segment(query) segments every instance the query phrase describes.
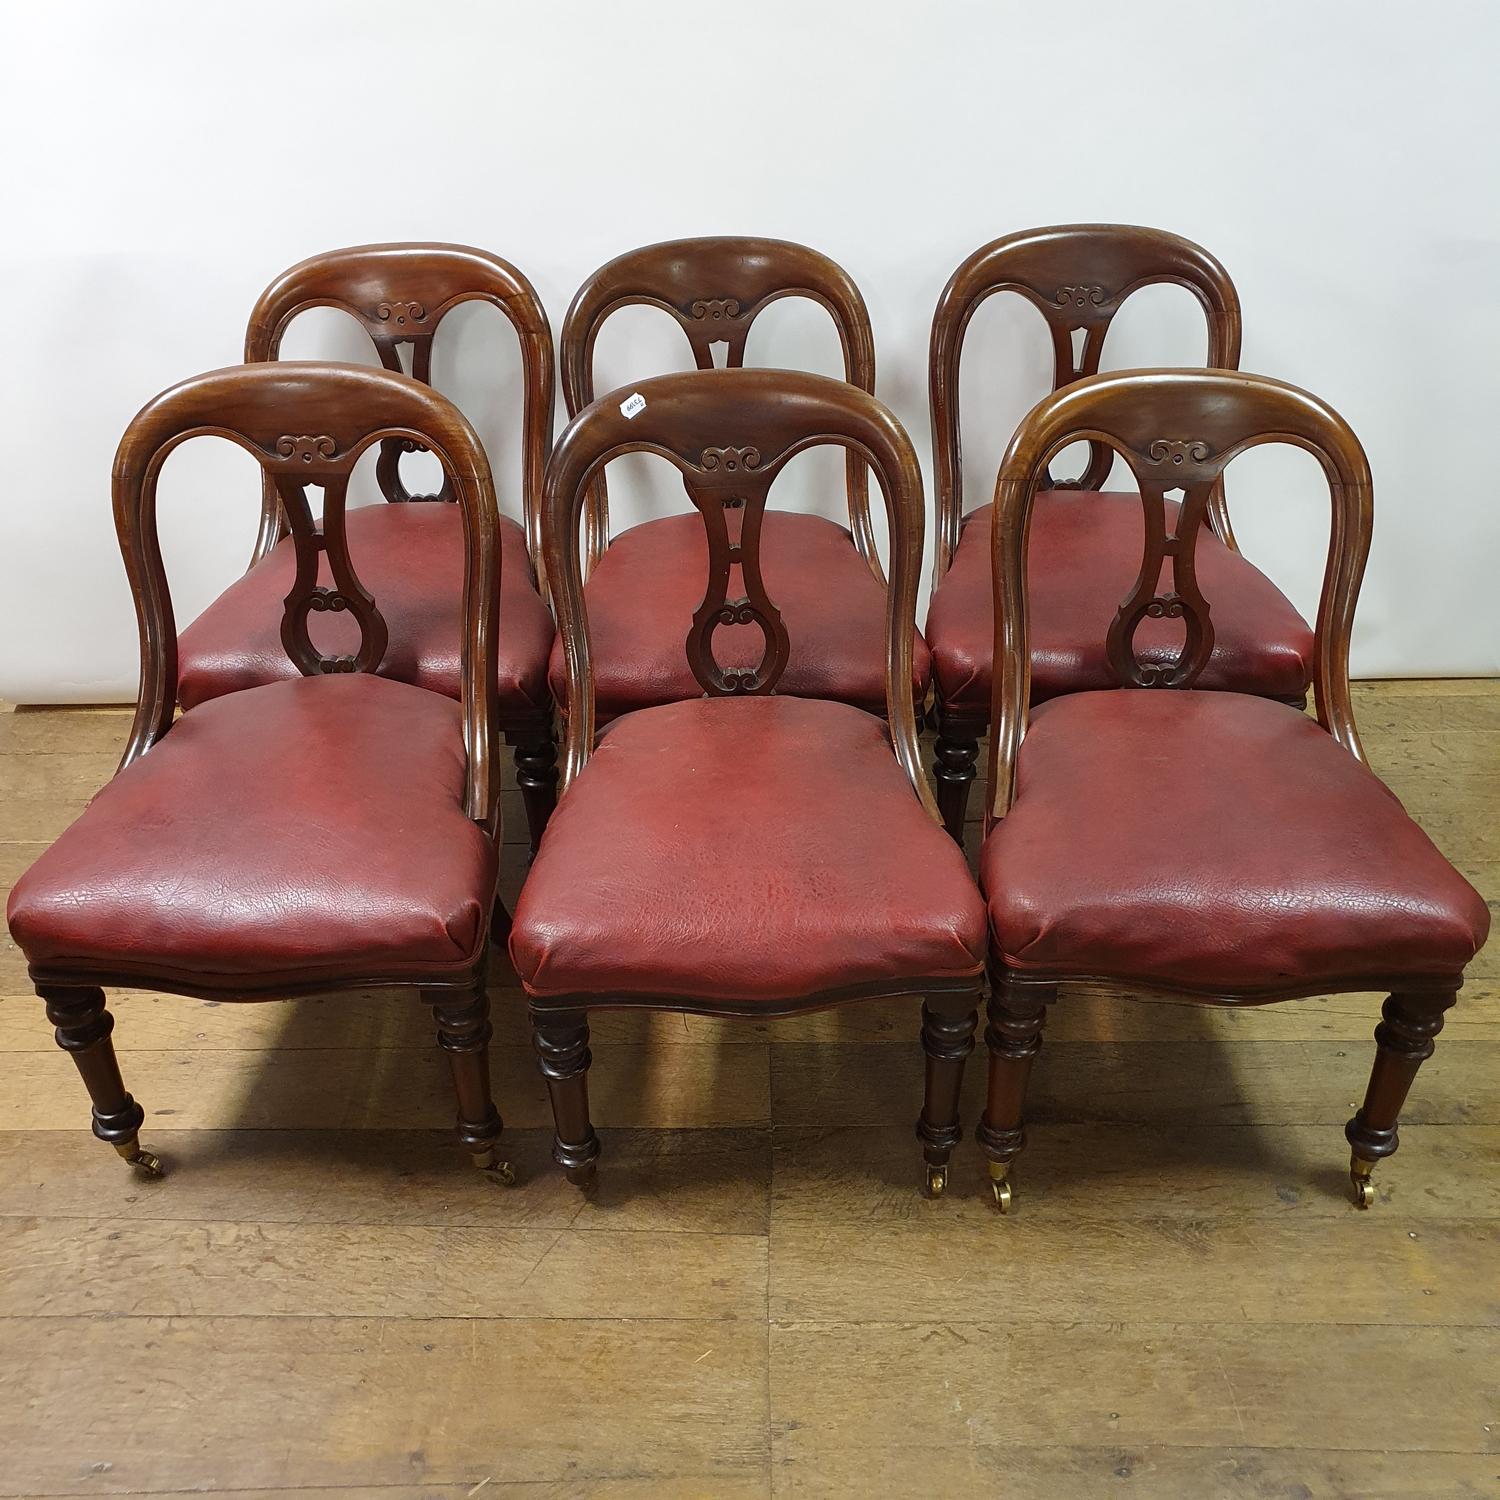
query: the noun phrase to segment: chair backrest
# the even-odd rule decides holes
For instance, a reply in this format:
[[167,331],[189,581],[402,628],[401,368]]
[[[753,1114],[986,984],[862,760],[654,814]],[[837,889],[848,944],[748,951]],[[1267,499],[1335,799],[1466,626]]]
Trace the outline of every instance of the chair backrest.
[[[288,522],[298,567],[282,616],[281,639],[302,675],[377,670],[388,642],[385,619],[353,568],[345,535],[345,500],[351,469],[374,442],[390,439],[419,443],[438,457],[464,519],[465,565],[462,677],[468,813],[489,825],[497,806],[493,782],[495,730],[494,701],[500,536],[494,491],[484,449],[463,415],[437,392],[404,375],[343,364],[276,362],[231,367],[191,378],[157,396],[131,421],[116,452],[112,488],[116,527],[137,611],[141,641],[141,688],[122,770],[170,730],[177,696],[178,663],[176,626],[157,529],[156,491],[161,466],[174,449],[189,438],[208,434],[226,438],[253,455]],[[352,656],[324,656],[309,637],[308,616],[346,611],[360,626],[360,647]],[[322,523],[313,520],[306,490],[311,484],[323,490]],[[319,586],[319,560],[326,554],[333,587]]]
[[[925,524],[920,471],[910,440],[893,415],[871,395],[843,382],[801,371],[726,369],[657,376],[598,399],[572,420],[553,451],[546,473],[543,520],[544,549],[565,653],[567,731],[563,786],[583,767],[593,747],[595,715],[590,643],[584,599],[580,521],[591,483],[610,460],[630,452],[656,453],[677,468],[705,526],[708,552],[706,587],[685,642],[686,657],[706,696],[772,694],[787,660],[790,641],[780,613],[766,592],[760,564],[760,537],[768,490],[785,465],[796,454],[823,444],[841,446],[874,470],[885,498],[889,526],[891,571],[887,613],[887,711],[893,747],[918,796],[936,820],[937,811],[920,766],[911,684],[915,606]],[[718,626],[757,624],[766,642],[761,662],[752,669],[725,670],[714,658],[713,637]],[[744,509],[738,540],[733,540],[725,517],[727,508]],[[743,593],[730,597],[731,572],[739,568]]]
[[[935,579],[943,577],[957,544],[964,510],[959,401],[959,374],[964,337],[972,315],[987,298],[1000,291],[1017,292],[1039,310],[1047,323],[1054,348],[1053,390],[1097,373],[1108,326],[1127,298],[1142,287],[1166,282],[1190,289],[1202,307],[1208,322],[1208,368],[1235,369],[1240,357],[1241,317],[1238,295],[1224,267],[1203,248],[1173,233],[1134,226],[1099,224],[1044,227],[1005,236],[977,250],[956,269],[940,296],[932,326],[929,362],[929,389],[936,482],[937,533]],[[1109,477],[1112,455],[1098,443],[1090,445],[1088,464],[1081,478],[1047,487],[1100,490]],[[1221,540],[1235,547],[1222,492],[1210,506],[1211,521]],[[1081,350],[1075,346],[1075,334],[1082,334]]]
[[[593,354],[599,330],[613,312],[630,305],[650,305],[671,314],[686,335],[698,369],[715,368],[714,344],[726,345],[725,366],[740,369],[751,323],[767,305],[787,297],[805,297],[821,304],[831,316],[841,341],[846,381],[873,395],[875,383],[873,336],[864,300],[848,274],[827,256],[796,243],[757,237],[701,237],[665,242],[630,251],[599,268],[578,290],[566,316],[561,339],[562,380],[568,415],[574,417],[594,400]],[[864,466],[851,453],[846,464],[849,523],[857,547],[877,578],[884,579],[870,522],[867,478]],[[602,476],[591,492],[585,521],[588,566],[597,562],[609,542],[608,491]]]
[[[997,482],[993,534],[996,687],[991,740],[991,818],[1002,817],[1011,803],[1016,755],[1025,727],[1031,688],[1024,559],[1033,497],[1046,483],[1049,462],[1068,444],[1088,439],[1123,457],[1138,483],[1145,520],[1142,563],[1132,592],[1121,602],[1107,632],[1107,658],[1122,688],[1190,688],[1213,652],[1211,609],[1196,580],[1195,550],[1211,498],[1230,460],[1248,449],[1273,442],[1300,447],[1318,459],[1329,484],[1332,506],[1330,541],[1317,615],[1313,679],[1319,723],[1358,759],[1364,759],[1350,701],[1348,655],[1354,613],[1372,535],[1372,487],[1367,458],[1353,431],[1331,407],[1301,389],[1266,377],[1216,370],[1137,370],[1087,378],[1042,400],[1022,422],[1008,448]],[[1183,619],[1184,641],[1174,660],[1143,663],[1135,655],[1134,634],[1147,617]],[[1166,500],[1182,492],[1175,524],[1169,529]],[[1161,590],[1162,565],[1171,562],[1171,586]]]
[[[555,376],[552,336],[544,308],[527,278],[513,265],[485,251],[459,245],[435,243],[389,243],[334,250],[307,259],[281,274],[256,301],[244,340],[246,362],[276,361],[286,329],[298,314],[314,307],[333,307],[353,317],[368,334],[385,369],[402,373],[401,345],[410,345],[411,376],[430,384],[433,339],[442,320],[455,306],[478,301],[497,307],[513,325],[521,347],[524,390],[522,420],[523,468],[522,513],[534,571],[541,552],[537,513],[542,473],[553,437]],[[401,454],[421,446],[401,439],[381,443],[375,477],[387,502],[455,498],[446,479],[437,496],[412,496],[398,472]],[[264,491],[261,528],[252,562],[260,560],[286,533],[272,485]]]

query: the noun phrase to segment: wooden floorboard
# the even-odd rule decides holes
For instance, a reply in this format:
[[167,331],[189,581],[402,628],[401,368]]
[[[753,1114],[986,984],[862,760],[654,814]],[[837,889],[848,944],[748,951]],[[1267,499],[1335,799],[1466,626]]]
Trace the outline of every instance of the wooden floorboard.
[[[1463,1500],[1500,1493],[1500,943],[1482,955],[1411,1097],[1399,1155],[1377,1171],[1379,1202],[1365,1215],[1349,1207],[1342,1126],[1364,1086],[1381,996],[1334,996],[1232,1013],[1104,987],[1065,989],[1047,1026],[1012,1218],[993,1214],[979,1152],[966,1141],[942,1201],[921,1198],[914,1122],[922,1083],[913,1004],[885,1001],[771,1024],[623,1014],[596,1017],[591,1088],[605,1153],[597,1191],[583,1196],[557,1173],[522,1000],[503,956],[492,968],[495,1081],[518,1185],[508,1190],[476,1174],[451,1139],[452,1097],[426,1012],[411,995],[368,992],[246,1007],[127,992],[112,996],[121,1061],[170,1176],[142,1182],[87,1133],[87,1100],[6,937],[0,944],[0,1496],[384,1497],[388,1500],[821,1500],[1005,1496],[1007,1500]],[[1500,893],[1500,682],[1356,684],[1368,758],[1449,855],[1489,897]],[[0,885],[9,885],[111,774],[130,719],[118,709],[0,711]],[[505,893],[524,878],[525,826],[507,757]],[[977,1064],[965,1084],[965,1119],[976,1119],[984,1080]],[[968,850],[977,853],[981,796],[974,796]]]

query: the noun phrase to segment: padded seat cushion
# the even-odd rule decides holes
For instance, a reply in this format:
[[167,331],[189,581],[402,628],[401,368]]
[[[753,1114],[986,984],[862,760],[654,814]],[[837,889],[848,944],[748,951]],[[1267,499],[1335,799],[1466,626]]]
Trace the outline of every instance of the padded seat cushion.
[[1490,922],[1484,900],[1449,864],[1383,783],[1308,717],[1280,703],[1238,694],[1169,690],[1124,690],[1067,696],[1038,707],[1019,753],[1014,806],[984,842],[980,868],[997,956],[1014,969],[1041,974],[1088,975],[1227,994],[1260,988],[1359,989],[1391,980],[1455,978],[1483,944]]
[[[701,696],[703,691],[688,666],[685,644],[709,574],[704,524],[696,511],[643,523],[616,535],[585,586],[599,722],[629,711]],[[781,612],[790,640],[790,658],[776,689],[777,695],[832,699],[885,715],[886,594],[856,550],[848,529],[819,516],[767,509],[761,532],[761,566],[767,594]],[[762,657],[765,639],[754,624],[718,628],[713,638],[714,653],[723,667],[754,667]],[[930,656],[921,634],[914,635],[913,692],[924,698],[930,675]],[[560,639],[553,647],[549,682],[558,702],[564,701],[565,669]],[[739,512],[730,512],[731,535],[736,535]]]
[[[1035,497],[1028,551],[1032,701],[1119,685],[1105,657],[1106,634],[1118,607],[1132,591],[1143,552],[1143,511],[1137,494],[1046,490]],[[1269,579],[1203,528],[1196,546],[1197,575],[1215,630],[1214,652],[1195,686],[1294,700],[1306,694],[1315,650],[1313,632]],[[993,505],[986,505],[966,517],[950,568],[933,595],[926,628],[939,692],[946,708],[988,717],[991,704],[994,628],[991,544]],[[1145,619],[1135,634],[1142,661],[1174,659],[1183,637],[1181,621]]]
[[14,887],[7,910],[12,932],[33,968],[181,979],[193,986],[256,989],[309,982],[451,975],[473,963],[487,933],[496,881],[495,846],[464,813],[465,758],[459,706],[445,697],[361,673],[280,682],[215,699],[182,716],[161,742],[113,779]]
[[[388,622],[389,644],[378,674],[460,699],[464,554],[462,514],[458,505],[439,501],[361,506],[347,512],[346,531],[353,567]],[[185,710],[227,693],[299,675],[279,639],[284,602],[295,574],[295,554],[286,538],[269,555],[233,584],[181,634],[179,650],[179,701]],[[531,581],[524,531],[516,522],[502,517],[497,688],[501,724],[547,709],[546,666],[554,635],[552,617]],[[312,637],[323,652],[354,652],[359,646],[358,624],[346,614],[312,616]]]
[[883,721],[845,704],[775,697],[694,699],[618,719],[554,812],[514,915],[510,948],[517,971],[530,994],[650,996],[748,1003],[783,1001],[851,987],[980,974],[984,951],[984,908],[961,853],[923,809],[889,746]]

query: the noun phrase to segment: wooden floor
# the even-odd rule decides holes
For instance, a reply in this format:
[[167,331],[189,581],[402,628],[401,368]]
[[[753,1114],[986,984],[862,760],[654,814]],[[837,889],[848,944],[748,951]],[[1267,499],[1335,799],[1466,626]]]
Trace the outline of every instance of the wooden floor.
[[[1228,1015],[1170,1002],[1065,993],[1054,1015],[1032,1090],[1034,1135],[1017,1175],[1017,1214],[995,1218],[972,1140],[958,1152],[950,1197],[923,1201],[913,1131],[921,1070],[911,1007],[880,1004],[773,1026],[605,1016],[595,1024],[593,1098],[605,1149],[598,1197],[585,1202],[550,1165],[546,1107],[509,970],[495,971],[496,1084],[521,1182],[509,1192],[480,1178],[450,1143],[448,1081],[417,1002],[370,995],[241,1008],[124,994],[115,1003],[124,1069],[170,1176],[144,1184],[88,1134],[86,1098],[6,940],[0,992],[0,1495],[222,1494],[626,1500],[765,1497],[1360,1497],[1500,1496],[1500,941],[1482,958],[1412,1096],[1399,1155],[1376,1172],[1381,1201],[1366,1215],[1348,1205],[1342,1129],[1367,1076],[1378,996],[1335,997]],[[1500,682],[1361,685],[1356,701],[1372,763],[1485,894],[1500,894]],[[0,876],[8,885],[108,777],[124,736],[120,713],[25,710],[0,714]],[[984,1066],[975,1055],[965,1119],[975,1121]],[[513,895],[525,850],[511,845],[506,889]],[[508,837],[524,830],[510,792]]]

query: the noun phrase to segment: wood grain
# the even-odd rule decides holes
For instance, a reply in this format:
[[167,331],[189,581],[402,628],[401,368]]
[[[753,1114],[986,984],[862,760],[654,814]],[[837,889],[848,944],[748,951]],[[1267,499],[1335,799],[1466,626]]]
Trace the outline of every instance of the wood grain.
[[[980,1152],[966,1139],[940,1201],[917,1194],[918,1016],[908,1002],[858,1005],[774,1024],[607,1012],[594,1016],[593,1097],[605,1149],[596,1190],[582,1195],[557,1170],[523,1002],[503,958],[492,966],[496,1090],[519,1183],[507,1191],[481,1178],[451,1140],[452,1093],[415,994],[369,992],[239,1007],[123,992],[113,998],[122,1062],[170,1176],[142,1182],[87,1133],[87,1103],[7,937],[0,947],[0,1496],[223,1494],[240,1500],[748,1500],[753,1497],[991,1500],[1463,1500],[1500,1495],[1500,944],[1481,955],[1410,1102],[1398,1155],[1376,1173],[1380,1201],[1364,1216],[1348,1205],[1343,1122],[1365,1081],[1380,996],[1327,997],[1229,1014],[1109,989],[1066,989],[1050,1017],[1011,1219],[994,1216]],[[1355,684],[1367,751],[1429,832],[1488,896],[1500,894],[1500,683]],[[129,714],[87,709],[1,712],[0,886],[16,876],[114,768]],[[508,755],[503,762],[509,836],[525,838]],[[977,1121],[983,1067],[970,1062],[965,1123]],[[502,888],[513,899],[525,859],[510,849]]]

